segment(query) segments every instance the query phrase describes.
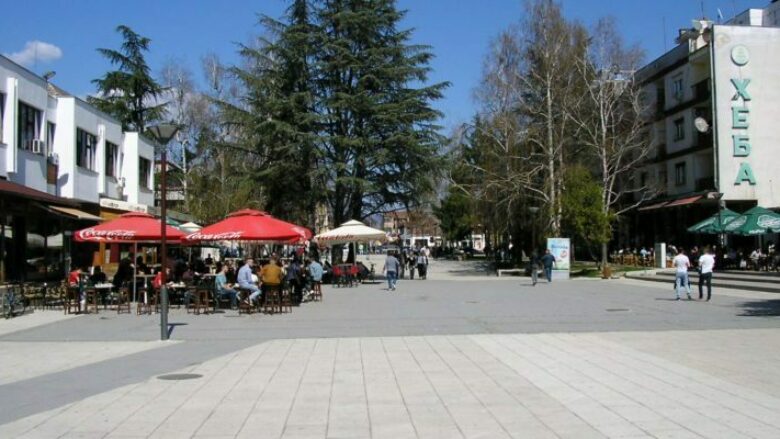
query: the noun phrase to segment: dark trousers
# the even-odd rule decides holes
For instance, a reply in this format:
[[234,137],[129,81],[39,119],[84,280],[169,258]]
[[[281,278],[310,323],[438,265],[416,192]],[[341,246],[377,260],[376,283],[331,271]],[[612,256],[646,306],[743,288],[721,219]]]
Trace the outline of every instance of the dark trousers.
[[548,282],[551,282],[552,280],[552,266],[545,266],[544,269],[545,277],[546,277]]
[[707,290],[707,300],[710,300],[711,296],[711,290],[712,272],[708,273],[701,273],[699,276],[699,282],[698,286],[699,292],[699,299],[703,299],[703,286],[706,282]]

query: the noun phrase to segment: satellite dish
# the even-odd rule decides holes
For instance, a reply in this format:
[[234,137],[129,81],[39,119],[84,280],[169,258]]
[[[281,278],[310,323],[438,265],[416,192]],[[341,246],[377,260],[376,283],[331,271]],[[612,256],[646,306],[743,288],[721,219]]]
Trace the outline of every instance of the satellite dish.
[[694,121],[694,125],[697,130],[701,133],[705,133],[709,131],[710,126],[706,119],[702,117],[697,117]]

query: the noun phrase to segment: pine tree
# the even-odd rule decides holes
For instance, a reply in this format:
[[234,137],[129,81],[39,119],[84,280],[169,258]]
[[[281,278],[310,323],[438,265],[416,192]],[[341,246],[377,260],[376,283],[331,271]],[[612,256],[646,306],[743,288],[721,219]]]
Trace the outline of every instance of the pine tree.
[[317,90],[322,127],[321,139],[329,200],[336,224],[351,218],[361,219],[395,206],[416,204],[423,195],[433,190],[433,178],[439,169],[438,150],[442,141],[436,123],[440,115],[429,103],[440,98],[447,83],[415,87],[426,82],[431,54],[428,47],[409,44],[412,30],[398,30],[404,12],[397,10],[393,0],[324,0],[317,14],[320,28],[317,57]]
[[114,117],[120,121],[124,130],[135,131],[143,133],[148,126],[160,120],[164,116],[165,104],[156,103],[164,89],[154,79],[144,57],[144,53],[148,51],[151,40],[138,34],[126,25],[119,25],[116,30],[123,36],[123,42],[120,50],[102,48],[96,49],[113,65],[117,66],[117,70],[107,72],[103,77],[92,81],[97,86],[98,96],[88,97],[88,102],[104,112]]

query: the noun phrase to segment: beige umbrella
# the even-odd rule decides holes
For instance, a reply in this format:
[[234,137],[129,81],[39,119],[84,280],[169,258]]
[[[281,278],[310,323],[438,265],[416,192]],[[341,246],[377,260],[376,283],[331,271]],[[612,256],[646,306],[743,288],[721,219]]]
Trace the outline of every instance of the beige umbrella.
[[355,220],[351,220],[343,224],[338,228],[319,234],[313,238],[318,244],[327,245],[333,245],[358,242],[367,242],[378,241],[385,242],[388,238],[384,231],[370,227],[359,221]]

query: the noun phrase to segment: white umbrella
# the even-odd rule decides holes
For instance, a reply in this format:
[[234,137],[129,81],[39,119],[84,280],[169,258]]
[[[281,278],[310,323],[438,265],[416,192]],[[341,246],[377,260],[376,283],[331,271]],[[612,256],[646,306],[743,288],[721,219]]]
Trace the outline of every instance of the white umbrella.
[[357,242],[386,241],[387,237],[384,231],[370,227],[359,221],[352,220],[343,224],[337,228],[320,234],[313,238],[320,244],[331,245],[341,244]]
[[201,230],[203,227],[193,222],[188,222],[178,226],[179,229],[183,231],[191,234]]

